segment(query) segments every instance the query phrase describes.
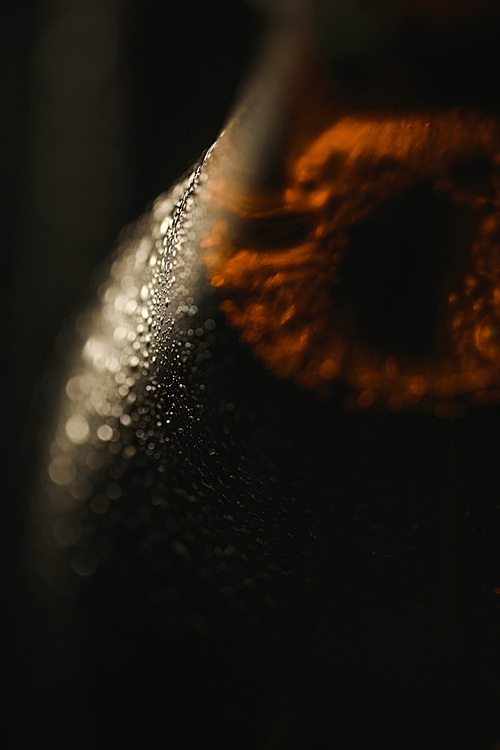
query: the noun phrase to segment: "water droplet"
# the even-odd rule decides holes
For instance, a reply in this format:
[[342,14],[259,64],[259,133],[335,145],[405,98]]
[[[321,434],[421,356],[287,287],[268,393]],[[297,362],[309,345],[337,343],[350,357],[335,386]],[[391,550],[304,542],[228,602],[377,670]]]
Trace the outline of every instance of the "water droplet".
[[76,468],[70,457],[63,456],[59,456],[52,461],[49,466],[49,474],[53,482],[60,485],[69,484],[74,478],[76,474]]
[[106,489],[106,496],[111,500],[116,500],[121,496],[122,492],[121,488],[119,485],[115,484],[110,484]]
[[113,430],[111,426],[107,424],[103,424],[98,427],[97,432],[97,436],[100,440],[105,441],[110,441],[113,437]]
[[92,551],[86,550],[79,550],[73,557],[71,564],[73,569],[77,574],[85,577],[93,574],[96,570],[98,566],[98,560],[96,556]]
[[81,445],[87,442],[90,432],[90,431],[87,419],[83,415],[73,414],[67,421],[65,427],[66,434],[70,441],[76,445]]
[[110,503],[108,498],[103,495],[95,495],[90,501],[90,506],[93,511],[98,514],[102,514],[106,513],[109,508]]

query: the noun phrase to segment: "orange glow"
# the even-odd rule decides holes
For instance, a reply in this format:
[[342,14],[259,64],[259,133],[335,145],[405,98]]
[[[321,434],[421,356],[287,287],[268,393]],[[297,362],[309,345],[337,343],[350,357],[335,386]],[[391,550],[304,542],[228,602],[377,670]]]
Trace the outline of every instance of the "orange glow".
[[[303,132],[288,145],[279,187],[245,188],[244,184],[218,184],[212,188],[210,200],[220,216],[201,243],[209,279],[221,296],[221,307],[229,323],[241,331],[241,339],[276,377],[291,378],[297,385],[326,395],[335,380],[341,380],[353,388],[359,408],[368,408],[379,399],[395,410],[432,398],[438,416],[450,414],[449,400],[467,393],[480,402],[500,395],[500,219],[496,176],[487,193],[454,179],[454,165],[479,156],[499,167],[500,143],[496,122],[468,113],[450,112],[428,115],[347,115],[325,124],[307,139]],[[472,208],[478,221],[465,272],[443,294],[443,328],[440,347],[433,355],[416,361],[375,349],[359,340],[353,319],[337,310],[332,292],[342,281],[342,267],[353,227],[368,219],[387,202],[423,180],[429,181],[436,196],[445,196],[452,205]]]

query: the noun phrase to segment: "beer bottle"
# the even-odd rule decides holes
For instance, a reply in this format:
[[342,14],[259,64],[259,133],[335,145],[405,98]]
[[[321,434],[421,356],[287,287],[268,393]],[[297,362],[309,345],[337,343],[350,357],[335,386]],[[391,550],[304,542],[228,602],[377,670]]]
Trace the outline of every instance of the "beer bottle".
[[400,41],[435,43],[444,27],[404,5],[398,13],[378,4],[287,4],[279,9],[254,72],[219,138],[187,175],[158,200],[116,251],[91,305],[77,316],[66,375],[33,513],[37,523],[33,556],[47,586],[46,602],[53,625],[54,693],[68,712],[73,742],[84,747],[228,746],[242,748],[420,747],[461,746],[488,748],[500,737],[498,649],[498,506],[491,492],[496,474],[494,425],[500,379],[498,332],[500,282],[498,184],[500,134],[494,105],[474,100],[474,87],[460,89],[439,52],[432,58],[447,81],[435,82],[420,53]]

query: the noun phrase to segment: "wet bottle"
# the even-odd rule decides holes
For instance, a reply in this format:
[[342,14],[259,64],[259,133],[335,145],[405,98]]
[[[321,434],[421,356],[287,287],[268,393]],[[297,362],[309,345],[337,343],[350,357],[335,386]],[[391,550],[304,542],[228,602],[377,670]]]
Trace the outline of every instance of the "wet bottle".
[[[500,738],[498,636],[498,504],[491,492],[497,442],[492,437],[500,379],[497,335],[500,280],[498,193],[500,137],[495,108],[437,90],[435,107],[388,85],[374,94],[368,62],[386,29],[373,9],[338,6],[335,17],[300,7],[277,22],[253,78],[216,143],[184,179],[158,200],[116,252],[91,305],[77,316],[67,356],[67,372],[33,510],[32,558],[49,623],[47,726],[54,728],[54,741],[70,740],[75,747],[151,747],[328,748],[453,746],[466,738],[468,747],[488,748]],[[346,49],[333,32],[340,22],[360,32]],[[321,46],[319,28],[329,30],[327,52]]]

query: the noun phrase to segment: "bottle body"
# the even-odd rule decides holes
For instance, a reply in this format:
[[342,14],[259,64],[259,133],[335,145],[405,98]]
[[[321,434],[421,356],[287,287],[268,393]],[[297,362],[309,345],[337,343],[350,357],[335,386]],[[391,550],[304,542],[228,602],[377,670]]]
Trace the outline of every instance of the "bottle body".
[[[482,570],[473,571],[475,541],[467,518],[486,518],[482,500],[472,512],[470,492],[457,493],[456,484],[473,482],[460,467],[460,454],[471,453],[471,438],[462,420],[450,422],[424,412],[389,413],[346,410],[343,386],[327,398],[273,376],[241,341],[220,310],[216,289],[208,282],[193,228],[202,163],[172,194],[162,197],[118,254],[99,290],[99,301],[77,320],[78,339],[36,508],[42,553],[37,559],[57,603],[49,614],[69,640],[59,658],[69,664],[69,681],[80,696],[87,735],[102,742],[181,741],[195,747],[204,737],[251,747],[328,747],[349,728],[352,748],[365,739],[395,743],[418,714],[418,728],[405,738],[406,746],[467,731],[474,738],[477,714],[491,733],[493,706],[479,708],[477,686],[465,657],[467,628],[474,641],[491,620],[491,586],[481,594],[481,576],[489,569],[495,526],[490,529]],[[485,615],[475,620],[467,607],[482,596]],[[458,565],[457,540],[465,530],[468,545]],[[463,712],[465,705],[475,706],[471,722]],[[485,488],[489,479],[483,473],[478,486]]]

